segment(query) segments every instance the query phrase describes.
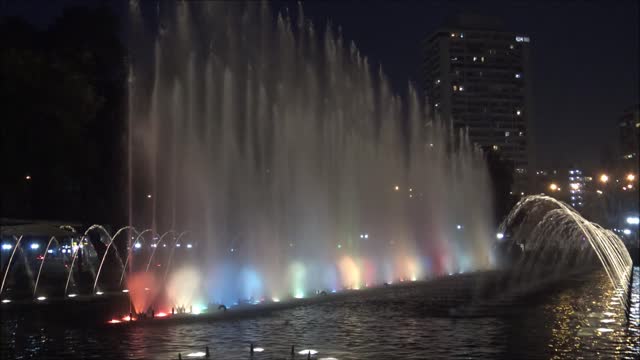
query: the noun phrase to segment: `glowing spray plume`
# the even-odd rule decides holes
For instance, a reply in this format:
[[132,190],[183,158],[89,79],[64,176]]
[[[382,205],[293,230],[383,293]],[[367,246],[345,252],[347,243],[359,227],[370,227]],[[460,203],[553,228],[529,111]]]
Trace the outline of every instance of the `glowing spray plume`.
[[179,269],[170,275],[166,288],[166,292],[167,298],[171,306],[178,307],[183,307],[187,310],[199,298],[202,287],[199,271],[195,268],[191,267],[184,267]]
[[151,305],[153,305],[156,298],[159,292],[159,285],[155,277],[152,273],[143,272],[132,274],[127,280],[127,287],[129,291],[129,297],[136,313],[146,312]]
[[611,282],[619,291],[622,303],[626,304],[627,298],[623,295],[627,293],[632,266],[632,260],[624,244],[613,232],[583,218],[577,211],[565,204],[551,197],[538,195],[524,197],[512,210],[499,229],[499,234],[510,234],[502,239],[501,247],[511,251],[510,257],[517,253],[521,255],[513,266],[517,271],[510,272],[512,282],[521,282],[534,281],[548,275],[554,275],[593,264],[594,260],[600,263],[606,272]]

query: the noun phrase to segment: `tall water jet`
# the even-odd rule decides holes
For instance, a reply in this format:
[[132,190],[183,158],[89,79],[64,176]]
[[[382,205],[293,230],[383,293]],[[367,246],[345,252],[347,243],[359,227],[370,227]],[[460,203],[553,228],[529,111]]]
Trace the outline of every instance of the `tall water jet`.
[[189,229],[193,243],[199,241],[198,251],[172,246],[164,277],[168,277],[174,252],[193,251],[188,260],[181,260],[210,275],[203,285],[211,299],[299,295],[336,286],[354,287],[401,279],[414,279],[460,271],[488,268],[492,235],[491,198],[487,168],[481,152],[469,143],[468,136],[429,116],[426,104],[410,85],[405,96],[395,95],[381,68],[370,64],[353,43],[347,43],[331,26],[317,28],[301,15],[274,14],[265,3],[217,2],[152,4],[131,2],[132,31],[130,78],[135,78],[135,86],[129,86],[129,155],[131,183],[131,222],[160,232],[170,229]]

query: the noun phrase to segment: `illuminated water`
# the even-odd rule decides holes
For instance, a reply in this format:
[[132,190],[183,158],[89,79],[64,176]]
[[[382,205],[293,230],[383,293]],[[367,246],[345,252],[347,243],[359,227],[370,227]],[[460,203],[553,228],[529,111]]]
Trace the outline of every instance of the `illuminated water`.
[[[545,292],[518,300],[492,316],[473,318],[453,318],[434,313],[439,297],[447,292],[455,298],[464,298],[464,294],[452,289],[474,281],[474,276],[448,277],[440,281],[400,288],[385,288],[369,295],[362,293],[331,302],[289,309],[244,319],[186,324],[132,327],[113,327],[87,322],[93,317],[57,314],[58,318],[68,318],[65,322],[51,320],[54,315],[35,312],[10,315],[3,311],[1,346],[2,358],[130,359],[176,359],[179,351],[186,358],[185,354],[201,351],[208,345],[213,359],[250,359],[248,347],[251,342],[265,349],[263,353],[256,353],[254,359],[288,359],[291,345],[296,345],[296,351],[307,348],[319,351],[316,358],[360,359],[486,358],[491,359],[634,358],[640,357],[640,280],[640,269],[636,267],[632,298],[630,323],[626,322],[623,309],[617,304],[612,304],[613,288],[604,271],[568,281],[562,284],[563,290]],[[300,360],[307,356],[297,355]]]
[[[170,229],[191,231],[182,243],[192,242],[196,255],[166,280],[179,285],[170,297],[177,304],[175,297],[200,297],[208,301],[228,304],[241,299],[304,296],[318,289],[357,288],[373,284],[491,267],[490,246],[493,237],[491,196],[485,160],[466,135],[428,115],[424,102],[410,85],[403,97],[393,93],[383,72],[343,38],[336,26],[314,27],[294,5],[290,14],[277,14],[264,2],[131,2],[130,100],[132,225],[162,233]],[[147,263],[147,257],[132,257],[130,263]],[[185,277],[179,274],[192,274],[195,267],[199,277]],[[191,289],[205,289],[195,294],[186,294]]]

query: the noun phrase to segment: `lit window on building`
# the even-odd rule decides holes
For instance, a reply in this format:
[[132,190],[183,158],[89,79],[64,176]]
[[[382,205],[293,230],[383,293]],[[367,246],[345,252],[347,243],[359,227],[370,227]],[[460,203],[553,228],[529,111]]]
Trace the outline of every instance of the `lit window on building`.
[[516,36],[515,38],[516,42],[530,42],[530,38],[528,37],[520,36]]
[[484,62],[485,60],[484,56],[481,57],[481,62]]
[[493,145],[492,148],[494,151],[498,151],[499,150],[499,146],[497,145]]
[[505,137],[509,137],[510,136],[510,132],[508,131],[505,132]]
[[453,91],[457,91],[458,89],[457,85],[453,85]]

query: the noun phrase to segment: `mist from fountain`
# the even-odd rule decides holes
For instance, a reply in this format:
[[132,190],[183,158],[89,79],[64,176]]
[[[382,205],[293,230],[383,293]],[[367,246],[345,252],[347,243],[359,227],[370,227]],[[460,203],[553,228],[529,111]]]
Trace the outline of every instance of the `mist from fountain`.
[[[190,229],[189,238],[200,247],[190,263],[203,281],[199,290],[208,302],[229,303],[242,299],[303,297],[319,289],[361,288],[369,284],[418,279],[455,272],[490,268],[492,211],[489,180],[482,152],[471,145],[467,135],[434,118],[411,85],[404,97],[394,94],[381,68],[376,70],[352,42],[348,44],[333,26],[318,28],[304,17],[300,6],[297,14],[274,14],[265,3],[244,2],[150,3],[131,1],[129,108],[130,221],[155,229]],[[172,283],[176,272],[169,274],[173,253],[165,270],[165,283]]]

